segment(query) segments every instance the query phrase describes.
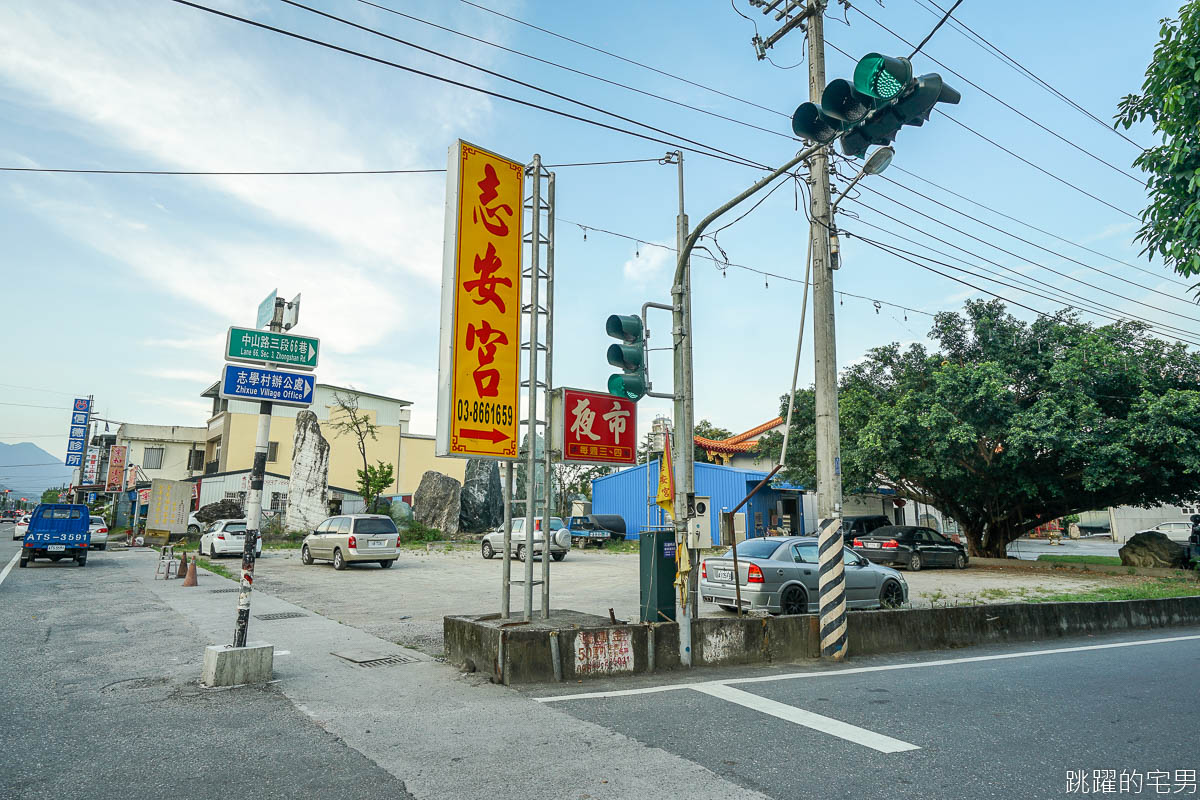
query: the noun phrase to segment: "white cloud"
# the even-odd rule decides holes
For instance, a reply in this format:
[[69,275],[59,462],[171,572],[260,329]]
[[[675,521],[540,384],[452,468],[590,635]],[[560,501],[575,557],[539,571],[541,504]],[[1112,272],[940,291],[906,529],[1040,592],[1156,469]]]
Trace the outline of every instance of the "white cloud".
[[622,272],[625,279],[638,285],[643,286],[656,281],[663,276],[668,266],[674,266],[674,253],[664,248],[647,244],[643,244],[635,248],[635,253],[623,264]]

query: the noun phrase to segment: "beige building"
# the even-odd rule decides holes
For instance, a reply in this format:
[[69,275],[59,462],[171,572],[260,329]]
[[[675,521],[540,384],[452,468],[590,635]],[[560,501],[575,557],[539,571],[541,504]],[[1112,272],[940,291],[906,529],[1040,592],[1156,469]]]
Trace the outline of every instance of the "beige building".
[[[360,409],[377,428],[377,440],[367,439],[367,461],[373,465],[379,461],[394,465],[396,478],[385,494],[412,494],[425,471],[434,470],[462,481],[465,473],[466,460],[435,457],[434,438],[408,432],[411,402],[381,395],[317,383],[310,409],[317,416],[322,434],[330,444],[328,484],[349,488],[358,486],[357,471],[363,468],[356,438],[348,434],[337,435],[331,424],[341,414],[333,395],[357,395]],[[210,474],[249,470],[252,466],[259,407],[257,402],[220,399],[218,384],[214,384],[201,395],[212,401],[212,411],[204,435],[203,473]],[[296,416],[301,408],[276,404],[273,408],[266,471],[285,476],[290,475]]]
[[181,480],[204,473],[204,454],[208,431],[203,427],[126,424],[120,425],[116,433],[115,445],[128,447],[127,464],[138,465],[140,480],[151,480],[157,478],[172,480]]

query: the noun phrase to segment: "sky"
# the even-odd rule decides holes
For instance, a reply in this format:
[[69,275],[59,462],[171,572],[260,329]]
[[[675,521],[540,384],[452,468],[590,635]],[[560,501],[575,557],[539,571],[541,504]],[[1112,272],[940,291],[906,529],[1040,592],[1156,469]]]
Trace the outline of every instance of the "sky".
[[[253,325],[257,303],[271,291],[302,297],[299,332],[323,339],[319,381],[410,400],[413,432],[434,433],[445,178],[440,174],[309,176],[172,176],[2,172],[0,180],[5,369],[0,374],[0,442],[34,442],[58,458],[65,450],[70,397],[93,394],[100,417],[139,424],[205,425],[211,406],[199,396],[220,374],[224,333],[230,324]],[[551,114],[164,0],[9,0],[0,14],[0,167],[204,171],[443,170],[448,149],[460,138],[522,161],[538,153],[547,164],[639,159],[638,163],[557,168],[555,383],[599,390],[607,380],[605,318],[669,299],[678,201],[676,167],[657,163],[670,146]],[[842,267],[835,276],[838,362],[843,368],[882,344],[924,342],[933,312],[956,310],[981,293],[854,240],[856,233],[919,250],[868,226],[879,225],[997,271],[1005,268],[1155,323],[1200,331],[1200,313],[1175,275],[1140,256],[1134,237],[1146,194],[1130,164],[1139,150],[947,23],[913,60],[916,73],[938,72],[963,95],[949,114],[978,134],[941,115],[898,134],[894,166],[842,203]],[[799,150],[788,117],[808,95],[803,35],[794,31],[759,62],[750,44],[755,24],[764,37],[778,25],[747,3],[509,1],[482,4],[580,42],[569,42],[458,0],[306,0],[313,8],[661,130],[652,131],[275,0],[202,0],[211,7],[385,60],[685,146],[686,207],[693,224],[765,173],[693,151],[716,148],[766,166],[781,164]],[[794,181],[782,185],[742,219],[704,244],[725,266],[698,256],[693,262],[696,416],[737,433],[774,417],[790,380],[799,319],[808,224]],[[963,2],[954,16],[1100,120],[1110,120],[1121,97],[1139,88],[1163,18],[1177,11],[1177,2]],[[915,43],[938,21],[928,0],[860,0],[861,11],[833,4],[826,21],[828,78],[851,76],[854,56],[912,51],[863,13]],[[971,282],[1049,313],[1065,305],[967,276]],[[670,353],[659,351],[650,364],[657,390],[670,386]],[[494,44],[638,89],[652,97],[499,49]],[[0,483],[20,488],[35,478],[36,467],[0,473]],[[642,430],[670,404],[648,398],[639,404]],[[651,317],[651,347],[668,346],[669,322]],[[812,384],[811,324],[801,361],[800,386]],[[984,210],[976,202],[1039,227],[1065,242]],[[1142,147],[1154,143],[1148,128],[1126,134]],[[1057,137],[1014,113],[983,90],[1053,131]]]

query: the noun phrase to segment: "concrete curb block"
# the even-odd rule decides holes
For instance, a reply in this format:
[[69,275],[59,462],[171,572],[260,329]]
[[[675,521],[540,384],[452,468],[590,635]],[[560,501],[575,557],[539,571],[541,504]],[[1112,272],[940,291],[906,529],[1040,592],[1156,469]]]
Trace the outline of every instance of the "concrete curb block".
[[[858,611],[849,613],[849,656],[858,656],[966,647],[979,644],[1043,640],[1098,633],[1200,625],[1200,596],[1146,600],[1002,604],[946,608]],[[680,665],[677,623],[560,629],[559,673],[566,682],[677,669]],[[783,663],[820,657],[817,615],[768,617],[703,617],[693,622],[693,665],[705,666]],[[557,678],[548,630],[491,627],[476,616],[444,617],[446,662],[490,674],[494,681],[509,684],[551,683]],[[648,660],[648,642],[654,641],[653,661]]]

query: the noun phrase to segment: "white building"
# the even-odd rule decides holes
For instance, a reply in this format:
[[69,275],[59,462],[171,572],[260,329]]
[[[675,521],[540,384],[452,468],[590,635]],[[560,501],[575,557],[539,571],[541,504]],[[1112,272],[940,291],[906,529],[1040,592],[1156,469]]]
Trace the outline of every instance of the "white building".
[[201,427],[147,425],[124,423],[118,428],[115,440],[116,445],[128,447],[127,463],[139,466],[139,480],[151,480],[155,478],[181,480],[204,473],[204,453],[208,429]]

